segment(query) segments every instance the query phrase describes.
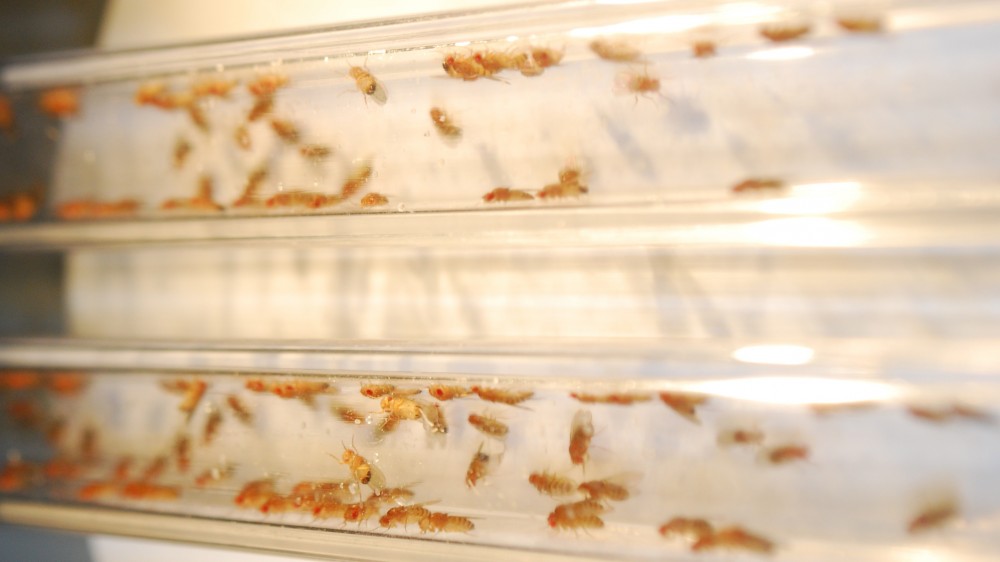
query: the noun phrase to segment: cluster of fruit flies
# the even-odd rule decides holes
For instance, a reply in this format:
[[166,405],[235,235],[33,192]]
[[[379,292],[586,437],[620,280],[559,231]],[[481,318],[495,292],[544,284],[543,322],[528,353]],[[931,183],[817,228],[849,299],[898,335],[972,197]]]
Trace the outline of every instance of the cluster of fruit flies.
[[[783,43],[801,38],[809,34],[812,30],[812,26],[808,23],[801,21],[790,20],[784,21],[767,23],[760,26],[758,32],[762,38],[775,43]],[[836,25],[844,31],[851,33],[881,33],[884,29],[884,25],[880,17],[868,14],[842,14],[835,18]]]
[[495,75],[505,70],[517,71],[527,77],[541,76],[547,68],[558,65],[564,56],[564,51],[540,46],[532,46],[527,48],[516,48],[504,51],[494,51],[489,49],[477,50],[465,53],[450,53],[445,56],[442,67],[448,76],[466,81],[474,81],[480,78],[496,79]]
[[[273,134],[287,146],[295,148],[304,159],[317,164],[334,154],[334,149],[328,145],[304,142],[298,126],[290,120],[273,115],[278,91],[290,83],[286,75],[278,73],[265,73],[257,76],[245,86],[253,101],[244,118],[232,132],[231,139],[238,148],[245,151],[252,148],[253,142],[248,125],[266,119]],[[317,209],[334,206],[349,199],[365,187],[373,172],[371,164],[366,161],[355,166],[337,193],[325,193],[295,190],[282,191],[266,199],[259,194],[261,185],[268,177],[267,167],[262,166],[252,169],[240,195],[229,207],[236,209],[275,209],[284,208]],[[213,128],[203,103],[204,99],[210,97],[229,100],[239,81],[224,79],[203,79],[182,90],[172,90],[164,82],[141,83],[135,95],[136,105],[154,107],[166,111],[184,111],[200,132],[210,134]],[[139,203],[131,199],[110,202],[82,199],[64,202],[57,208],[56,215],[66,220],[131,216],[139,209]],[[206,212],[215,213],[227,208],[215,199],[212,176],[202,173],[193,196],[168,199],[159,206],[165,211]],[[377,97],[377,92],[384,91],[372,75],[360,67],[351,67],[349,74],[365,97]],[[186,165],[195,147],[188,138],[181,136],[175,140],[171,156],[173,167],[179,171]],[[362,209],[387,205],[388,198],[372,191],[359,199]]]
[[[539,46],[531,46],[502,50],[481,49],[446,54],[441,66],[448,76],[466,81],[482,78],[496,79],[497,74],[509,70],[534,78],[562,61],[565,50]],[[138,105],[185,113],[196,128],[207,134],[212,127],[203,102],[208,98],[228,99],[239,82],[229,79],[207,78],[196,81],[188,89],[174,90],[162,82],[151,82],[140,85],[134,97]],[[370,165],[362,164],[351,174],[339,193],[327,194],[305,191],[287,191],[262,201],[259,195],[259,186],[267,177],[267,170],[260,166],[251,171],[241,196],[232,204],[233,209],[250,207],[318,209],[339,204],[365,184],[371,173]],[[290,83],[282,73],[261,74],[246,86],[253,99],[245,120],[233,130],[232,138],[238,147],[247,151],[253,144],[247,125],[273,114],[276,92]],[[55,215],[64,220],[125,217],[134,215],[141,207],[137,200],[127,198],[117,201],[83,199],[68,201],[57,206]],[[37,106],[45,115],[60,119],[72,118],[80,113],[79,89],[59,86],[39,94]],[[209,175],[199,177],[194,196],[167,200],[161,206],[162,210],[198,212],[219,212],[225,207],[213,199],[213,183]],[[288,120],[272,116],[268,122],[275,135],[298,150],[304,158],[319,162],[334,152],[328,145],[303,143],[297,126]],[[628,41],[618,38],[596,38],[587,45],[600,58],[611,62],[631,64],[644,63],[642,51]],[[783,43],[802,38],[812,32],[812,26],[804,21],[788,20],[761,24],[758,34],[767,41]],[[16,193],[0,201],[0,222],[28,220],[37,213],[38,199],[31,193]],[[626,70],[615,79],[617,87],[638,96],[660,95],[661,81],[644,70]],[[885,29],[882,19],[872,14],[845,14],[835,16],[836,26],[849,33],[880,33]],[[385,89],[366,67],[350,66],[348,72],[366,103],[369,97],[382,104],[386,101]],[[442,108],[434,107],[430,112],[432,123],[443,137],[452,140],[461,137],[461,130]],[[766,191],[782,188],[782,181],[764,178],[748,180],[734,186],[733,192]],[[0,130],[12,136],[17,129],[9,98],[0,95]],[[530,192],[501,187],[483,197],[488,201],[528,200],[534,198]],[[172,157],[175,168],[182,168],[194,148],[189,139],[177,138]],[[695,58],[707,58],[716,55],[718,47],[714,41],[702,39],[690,43]],[[360,199],[361,208],[381,207],[389,202],[384,195],[372,192]]]
[[36,188],[12,193],[0,197],[0,223],[5,222],[21,222],[28,221],[36,215],[39,205],[39,198],[37,194],[40,190]]
[[[40,204],[42,188],[38,186],[29,189],[13,192],[0,196],[0,223],[7,222],[23,222],[32,219],[37,213]],[[74,90],[64,89],[57,89],[43,93],[39,100],[39,108],[48,115],[54,117],[68,117],[75,113],[75,104],[71,112],[55,103],[61,95]],[[12,106],[9,97],[0,94],[0,130],[9,138],[16,137],[16,128]]]
[[670,520],[660,526],[658,530],[663,537],[671,539],[680,539],[689,541],[691,551],[700,552],[719,549],[734,550],[740,550],[762,554],[771,554],[776,546],[772,541],[738,526],[730,526],[717,529],[705,519],[677,517]]
[[483,201],[490,203],[527,201],[536,199],[551,199],[571,197],[576,197],[588,193],[588,187],[582,181],[580,169],[574,166],[567,166],[560,170],[558,176],[558,182],[546,185],[534,194],[524,190],[514,189],[507,187],[499,187],[492,190],[483,196]]
[[[345,523],[362,523],[378,517],[379,526],[388,529],[416,524],[422,533],[457,532],[466,533],[475,529],[471,519],[442,512],[433,512],[426,508],[427,503],[409,504],[415,493],[407,487],[388,487],[386,478],[382,471],[354,448],[344,445],[342,454],[337,460],[349,470],[352,479],[335,481],[304,481],[295,485],[288,494],[279,492],[273,478],[254,480],[244,485],[233,499],[238,507],[258,510],[265,514],[292,512],[305,512],[320,520],[339,518]],[[362,498],[363,486],[372,490],[368,497]]]
[[[417,526],[421,532],[471,532],[475,527],[469,518],[428,510],[430,502],[412,503],[415,494],[407,487],[390,488],[383,473],[354,447],[345,446],[337,460],[350,472],[350,480],[299,483],[288,493],[279,492],[273,477],[249,482],[234,496],[235,504],[270,514],[294,511],[310,513],[317,519],[337,518],[360,523],[377,518],[382,528]],[[196,439],[183,430],[175,435],[168,449],[137,469],[135,458],[123,456],[111,466],[107,477],[82,482],[74,495],[82,502],[113,498],[148,501],[174,501],[182,495],[182,486],[158,482],[170,465],[177,474],[189,474]],[[611,511],[613,502],[625,501],[634,494],[631,473],[579,481],[566,474],[541,469],[530,474],[527,482],[540,493],[562,500],[547,516],[548,525],[557,530],[594,530],[604,528],[603,515]],[[449,431],[444,411],[437,403],[476,396],[486,402],[518,407],[535,396],[532,391],[488,387],[435,384],[425,389],[436,403],[418,398],[424,389],[400,387],[385,383],[361,384],[359,394],[379,403],[383,426],[405,420],[421,420],[431,433]],[[83,427],[74,456],[64,451],[45,463],[26,462],[15,455],[0,471],[0,491],[16,491],[31,486],[75,482],[104,463],[95,427]],[[662,524],[659,532],[666,538],[688,538],[692,552],[726,549],[767,554],[775,548],[772,541],[737,525],[716,529],[706,520],[679,517]],[[629,407],[656,399],[686,421],[700,425],[699,410],[708,403],[707,395],[681,391],[597,393],[578,391],[568,397],[590,407]],[[87,387],[87,376],[77,372],[14,371],[0,373],[0,392],[13,393],[41,390],[60,396],[76,396]],[[809,459],[809,447],[794,443],[765,447],[766,435],[756,427],[731,427],[720,430],[716,438],[720,447],[745,446],[760,447],[762,460],[776,465]],[[487,450],[486,442],[504,444],[511,428],[493,414],[472,412],[466,421],[488,439],[476,449],[466,475],[466,485],[473,489],[501,459]],[[313,405],[318,396],[338,393],[339,389],[322,380],[290,377],[246,378],[245,389]],[[65,440],[66,419],[48,419],[38,406],[23,399],[8,402],[8,416],[20,426],[43,430],[53,445]],[[966,404],[955,402],[936,405],[905,405],[905,412],[922,421],[946,424],[956,419],[990,423],[994,420],[988,413]],[[596,430],[590,409],[579,409],[570,420],[566,452],[572,465],[585,470]],[[254,420],[251,411],[237,395],[228,394],[222,407],[208,404],[199,442],[206,447],[214,442],[227,412],[248,426]],[[202,378],[177,378],[160,380],[162,389],[179,397],[177,408],[189,424],[211,385]],[[915,535],[946,525],[960,516],[956,500],[949,499],[928,505],[907,521],[906,530]],[[212,486],[231,478],[236,472],[232,464],[207,467],[191,480],[196,487]],[[815,414],[823,416],[877,407],[874,402],[807,405]],[[357,423],[370,417],[356,413],[349,421]],[[365,499],[361,491],[366,487],[372,491]]]

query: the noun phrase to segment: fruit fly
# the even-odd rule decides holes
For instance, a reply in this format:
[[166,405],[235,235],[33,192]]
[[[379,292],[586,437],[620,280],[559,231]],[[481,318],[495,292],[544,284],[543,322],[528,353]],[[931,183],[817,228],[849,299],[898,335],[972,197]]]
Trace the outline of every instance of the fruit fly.
[[992,423],[994,420],[993,416],[989,413],[982,410],[961,404],[952,404],[951,411],[954,416],[986,423]]
[[809,409],[817,415],[823,416],[841,412],[854,411],[869,409],[877,407],[879,403],[875,401],[860,401],[858,402],[824,403],[816,403],[808,405]]
[[459,56],[454,54],[450,54],[445,56],[442,66],[448,76],[455,78],[459,78],[465,81],[474,81],[481,77],[490,77],[491,75],[480,63],[476,62],[472,56]]
[[442,409],[437,403],[421,403],[420,406],[425,420],[431,433],[443,434],[448,432],[447,419]]
[[937,423],[941,423],[949,421],[955,417],[959,417],[982,422],[992,422],[992,416],[986,412],[967,406],[959,404],[954,404],[935,408],[913,405],[907,406],[908,413],[915,417],[923,420]]
[[877,17],[851,16],[853,17],[840,17],[836,19],[837,25],[844,30],[853,33],[878,33],[883,31],[883,23],[881,19]]
[[707,521],[703,519],[693,518],[683,518],[679,517],[670,520],[659,527],[658,532],[665,538],[677,537],[694,539],[695,541],[711,537],[714,533],[712,525]]
[[780,190],[784,188],[784,181],[774,178],[749,178],[733,186],[730,190],[734,193],[753,192]]
[[9,461],[0,472],[0,491],[14,491],[22,489],[28,485],[36,473],[37,467],[34,465],[18,459]]
[[359,502],[346,505],[342,516],[345,523],[348,522],[356,522],[360,523],[379,515],[379,510],[377,506],[366,501],[364,502]]
[[646,393],[620,393],[604,394],[572,393],[569,396],[583,403],[595,403],[621,405],[630,405],[639,402],[645,402],[651,400],[652,396]]
[[407,506],[399,506],[391,508],[380,518],[379,522],[380,526],[389,529],[393,528],[398,525],[403,525],[404,529],[410,524],[418,523],[431,515],[430,511],[423,506],[427,504],[416,504]]
[[581,465],[585,463],[589,455],[590,444],[595,431],[592,421],[592,416],[589,411],[583,410],[579,410],[575,414],[571,423],[569,446],[569,454],[571,461],[574,465]]
[[163,501],[170,501],[178,499],[181,493],[178,487],[159,485],[142,482],[131,482],[126,484],[122,487],[120,492],[121,496],[129,499]]
[[84,501],[91,501],[118,494],[120,490],[118,484],[113,482],[99,481],[86,484],[79,489],[76,494],[77,499]]
[[747,429],[738,428],[720,431],[717,437],[717,442],[720,446],[743,445],[760,445],[764,439],[764,433],[755,429]]
[[279,192],[265,201],[265,205],[271,208],[302,207],[310,209],[317,209],[340,201],[337,196],[329,196],[316,192],[295,190]]
[[148,481],[157,479],[167,467],[168,459],[166,456],[161,455],[153,459],[143,472],[140,478],[140,481]]
[[334,405],[332,408],[333,413],[343,422],[360,425],[366,423],[366,415],[346,406],[340,405]]
[[48,423],[45,429],[45,436],[46,440],[50,445],[57,446],[61,443],[66,432],[66,428],[67,424],[65,418],[56,418]]
[[287,143],[292,144],[298,143],[300,138],[300,134],[297,127],[289,121],[276,118],[271,118],[270,123],[272,129],[278,137]]
[[41,377],[37,372],[31,371],[8,371],[0,374],[0,389],[15,390],[27,390],[39,386],[41,382]]
[[40,96],[38,102],[39,109],[44,113],[55,118],[67,118],[76,116],[79,111],[79,94],[78,90],[71,88],[55,88],[44,91]]
[[252,421],[252,414],[250,411],[237,396],[232,394],[226,397],[227,404],[239,421],[245,424],[250,424]]
[[205,470],[197,476],[194,480],[195,485],[199,487],[205,487],[213,484],[218,483],[231,477],[235,471],[234,465],[228,465],[224,467],[213,467]]
[[381,194],[374,192],[366,194],[360,201],[361,208],[370,208],[384,206],[388,204],[388,198]]
[[578,490],[584,494],[591,500],[599,500],[622,501],[627,500],[630,496],[630,490],[625,486],[615,482],[610,479],[602,479],[583,482],[579,485]]
[[398,487],[394,488],[386,488],[372,494],[369,500],[377,502],[381,504],[401,504],[402,502],[411,500],[416,495],[412,490],[406,487]]
[[505,438],[509,430],[508,426],[494,417],[487,415],[482,415],[473,413],[468,416],[468,422],[479,431],[489,436],[501,439]]
[[209,175],[205,174],[199,178],[198,188],[194,197],[186,198],[175,198],[166,200],[161,205],[161,209],[166,210],[171,210],[180,209],[192,211],[219,211],[223,208],[213,200],[213,195],[214,187],[212,179]]
[[572,495],[577,492],[578,486],[574,481],[569,478],[548,472],[534,472],[529,475],[528,481],[533,486],[541,493],[547,495],[555,497]]
[[0,129],[9,135],[13,133],[14,129],[14,117],[9,97],[0,94]]
[[[186,414],[186,419],[189,419],[199,404],[208,386],[204,381],[196,379],[191,381],[189,387],[185,390],[183,401],[179,404],[178,409]],[[211,197],[211,187],[209,184],[207,196]],[[201,195],[205,195],[204,191]]]
[[297,510],[312,511],[318,506],[331,502],[342,503],[350,500],[354,495],[352,489],[355,481],[312,482],[306,481],[298,483],[293,489],[289,497]]
[[366,106],[368,97],[381,104],[386,102],[387,98],[384,86],[369,72],[366,66],[364,67],[351,66],[349,70],[349,76],[353,79],[358,90],[362,93]]
[[562,59],[564,55],[563,51],[553,49],[545,47],[532,47],[530,50],[531,59],[541,68],[548,68],[557,65]]
[[204,79],[194,83],[191,89],[191,93],[196,97],[200,97],[213,96],[223,98],[227,98],[230,92],[237,84],[237,80],[226,80],[215,78],[217,79]]
[[517,405],[533,397],[534,391],[512,391],[487,387],[473,386],[469,390],[483,400],[510,405]]
[[466,533],[474,530],[474,524],[469,518],[450,515],[446,513],[437,512],[433,512],[419,521],[419,526],[422,532],[461,532]]
[[354,80],[359,91],[368,96],[373,95],[378,87],[378,83],[374,77],[366,68],[354,66],[351,66],[349,70],[350,77]]
[[10,195],[5,198],[0,198],[0,221],[6,220],[23,221],[31,219],[35,214],[39,205],[38,196],[30,192],[19,192]]
[[272,96],[278,89],[288,85],[289,79],[284,74],[276,73],[269,73],[259,75],[252,81],[247,84],[247,89],[253,96],[257,97]]
[[140,206],[138,201],[126,198],[118,201],[108,202],[98,202],[85,200],[81,201],[70,201],[58,206],[56,213],[59,217],[65,219],[96,218],[107,218],[129,216],[133,215]]
[[233,204],[234,207],[238,207],[257,206],[261,204],[259,193],[260,184],[267,178],[268,172],[266,166],[262,165],[251,171],[244,186],[243,191],[240,196]]
[[208,415],[206,419],[203,431],[203,443],[207,445],[211,444],[223,420],[223,417],[221,411],[213,408]]
[[634,47],[623,41],[614,41],[606,39],[596,39],[589,44],[589,48],[602,59],[614,62],[634,62],[640,59],[642,53]]
[[768,449],[764,453],[764,458],[769,462],[773,464],[784,464],[789,462],[807,460],[809,456],[809,451],[808,447],[801,445],[786,445]]
[[275,493],[274,482],[272,479],[262,479],[249,482],[243,486],[234,499],[235,504],[241,507],[248,508],[259,508],[265,504]]
[[700,423],[696,409],[707,401],[708,397],[702,394],[698,394],[679,392],[660,392],[659,396],[662,402],[676,413],[691,422],[696,424]]
[[187,472],[190,467],[190,452],[191,446],[190,439],[187,435],[181,434],[175,439],[174,446],[174,454],[177,467],[180,472]]
[[428,393],[435,398],[441,401],[446,401],[467,396],[473,392],[467,388],[459,386],[433,385],[428,388]]
[[721,529],[714,534],[700,538],[690,548],[695,552],[717,548],[723,548],[743,550],[764,554],[774,552],[774,542],[739,527],[734,526]]
[[[256,97],[247,115],[247,122],[254,122],[272,112],[274,104],[274,96],[271,94]],[[249,136],[247,136],[245,147],[238,136],[237,143],[245,149],[249,148]],[[239,128],[236,133],[239,134]]]
[[344,449],[340,462],[348,466],[354,480],[362,484],[367,485],[376,491],[382,490],[386,487],[385,482],[385,478],[381,471],[376,467],[372,466],[368,461],[355,450],[347,448],[345,444]]
[[506,69],[519,69],[528,63],[529,55],[523,52],[512,53],[487,50],[474,52],[471,59],[481,66],[487,75],[491,75]]
[[191,417],[205,393],[205,389],[208,389],[208,384],[198,379],[186,380],[178,380],[160,381],[160,385],[166,391],[180,394],[184,396],[177,408],[186,414],[189,420]]
[[181,137],[176,140],[173,151],[173,163],[175,169],[180,169],[183,165],[192,150],[192,146],[185,138]]
[[81,468],[79,464],[62,456],[56,456],[44,464],[42,470],[45,477],[52,480],[68,480],[77,478],[81,472]]
[[697,41],[692,44],[692,53],[695,58],[708,58],[716,55],[716,43],[709,41]]
[[22,427],[29,428],[38,426],[42,422],[43,416],[38,407],[34,402],[23,399],[19,399],[10,402],[7,406],[6,411],[7,415],[13,422]]
[[299,151],[304,158],[314,161],[319,161],[328,157],[333,153],[332,149],[328,146],[320,144],[307,144],[300,146]]
[[418,402],[412,399],[402,396],[389,395],[381,397],[380,406],[382,411],[403,420],[417,420],[423,418],[423,410]]
[[581,171],[577,168],[573,166],[567,166],[559,171],[559,183],[546,185],[543,189],[539,191],[538,197],[543,199],[550,198],[573,197],[579,196],[588,192],[588,188],[581,183]]
[[341,188],[341,197],[347,199],[359,191],[368,181],[372,174],[373,170],[370,164],[366,162],[356,167]]
[[376,426],[376,431],[379,438],[396,430],[399,424],[402,420],[398,417],[388,413]]
[[318,519],[341,518],[344,516],[348,505],[334,499],[327,499],[329,500],[324,500],[314,505],[312,511],[314,517]]
[[160,82],[148,82],[139,85],[134,98],[135,103],[140,106],[149,105],[165,109],[175,109],[174,100],[165,83]]
[[266,514],[272,514],[283,513],[295,510],[296,507],[292,499],[282,496],[279,494],[271,494],[268,498],[259,508],[260,512]]
[[661,81],[657,78],[652,76],[645,70],[641,72],[628,71],[619,74],[616,80],[618,85],[625,91],[634,94],[636,103],[640,95],[646,97],[651,94],[655,94],[660,95]]
[[360,393],[367,398],[380,398],[387,395],[409,396],[421,393],[421,389],[401,389],[389,384],[367,384],[360,387]]
[[85,375],[75,372],[57,372],[50,375],[45,382],[46,388],[55,393],[64,396],[73,396],[78,394],[87,386],[87,379]]
[[599,516],[608,510],[605,506],[598,501],[588,500],[583,500],[578,502],[559,505],[548,515],[548,525],[554,529],[598,529],[604,527],[604,522]]
[[483,452],[484,442],[479,447],[472,459],[467,470],[465,482],[469,488],[474,488],[477,484],[486,474],[490,468],[491,462],[495,461],[499,463],[499,458],[495,459],[488,454]]
[[511,189],[507,187],[498,187],[485,194],[482,199],[486,202],[501,202],[516,201],[533,200],[534,196],[527,192],[522,190]]
[[456,139],[460,137],[462,133],[461,128],[457,126],[449,116],[440,108],[436,107],[432,107],[430,111],[430,117],[439,134],[450,139]]
[[812,29],[809,25],[801,23],[787,23],[774,23],[762,25],[758,30],[761,36],[770,41],[778,43],[797,39],[809,33]]
[[244,150],[249,150],[252,146],[252,140],[247,127],[245,124],[239,124],[233,132],[233,139],[237,146]]
[[86,427],[81,434],[80,449],[80,456],[83,462],[91,463],[95,461],[99,458],[98,443],[98,437],[97,430],[92,427]]
[[941,527],[957,517],[958,513],[957,506],[953,503],[949,502],[944,504],[935,506],[923,511],[912,519],[908,524],[907,529],[909,534],[918,534],[933,529]]
[[313,402],[315,395],[322,393],[335,393],[336,389],[329,384],[321,381],[301,380],[283,380],[273,384],[270,389],[273,394],[285,399],[289,399],[298,398],[309,404]]
[[190,102],[185,104],[184,106],[193,124],[200,130],[206,133],[211,129],[206,115],[200,104],[197,101],[193,100]]
[[131,456],[123,456],[116,464],[113,470],[113,477],[115,481],[120,482],[127,480],[131,470],[134,460]]

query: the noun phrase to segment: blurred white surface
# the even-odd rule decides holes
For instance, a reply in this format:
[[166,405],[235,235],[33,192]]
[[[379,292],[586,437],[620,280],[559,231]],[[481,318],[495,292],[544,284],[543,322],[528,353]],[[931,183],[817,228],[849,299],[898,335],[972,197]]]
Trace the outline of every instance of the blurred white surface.
[[301,562],[308,559],[282,555],[255,553],[246,551],[211,547],[178,544],[161,541],[99,535],[89,539],[92,562],[127,562],[131,561],[154,562],[177,562],[181,560],[188,562]]
[[409,2],[402,0],[367,0],[356,2],[331,2],[327,0],[286,0],[279,2],[271,0],[172,0],[165,2],[150,2],[146,0],[109,0],[97,46],[104,48],[134,48],[177,43],[216,40],[228,37],[296,30],[353,22],[509,4],[515,4],[515,0],[423,0],[419,2]]

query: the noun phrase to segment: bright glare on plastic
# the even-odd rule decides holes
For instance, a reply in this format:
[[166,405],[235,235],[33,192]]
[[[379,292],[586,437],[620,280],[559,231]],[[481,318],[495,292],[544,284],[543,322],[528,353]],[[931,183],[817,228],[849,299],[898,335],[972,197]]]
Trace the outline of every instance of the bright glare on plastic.
[[781,365],[803,365],[811,362],[814,356],[814,352],[811,348],[797,345],[777,344],[767,344],[742,347],[733,352],[733,358],[741,362]]
[[751,378],[724,380],[698,384],[694,388],[699,391],[736,399],[773,404],[835,404],[890,400],[897,397],[898,391],[889,385],[878,382],[846,380],[823,379],[804,377],[755,377]]

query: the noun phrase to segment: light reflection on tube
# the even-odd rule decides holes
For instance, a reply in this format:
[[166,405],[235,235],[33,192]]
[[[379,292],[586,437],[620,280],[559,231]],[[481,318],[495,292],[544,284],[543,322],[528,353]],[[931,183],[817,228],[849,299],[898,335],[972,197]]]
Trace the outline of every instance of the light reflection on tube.
[[815,354],[812,348],[797,345],[769,344],[742,347],[734,351],[732,355],[734,359],[744,362],[750,363],[784,365],[802,365],[811,362]]
[[872,381],[844,380],[804,377],[753,377],[710,381],[696,384],[689,388],[693,391],[715,396],[772,404],[834,404],[883,401],[894,398],[899,395],[899,391],[891,385]]

